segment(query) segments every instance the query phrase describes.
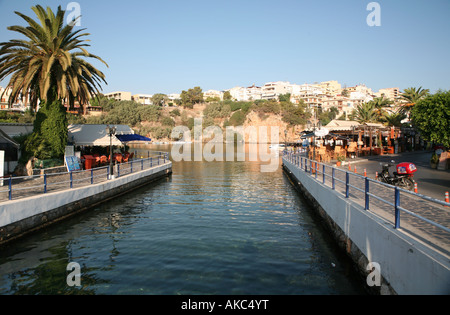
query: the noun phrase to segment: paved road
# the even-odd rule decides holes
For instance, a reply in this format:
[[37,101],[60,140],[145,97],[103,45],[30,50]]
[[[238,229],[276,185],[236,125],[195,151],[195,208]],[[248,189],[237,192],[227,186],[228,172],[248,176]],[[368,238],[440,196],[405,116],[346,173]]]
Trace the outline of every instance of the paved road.
[[[414,163],[417,167],[417,171],[414,176],[414,178],[418,185],[418,193],[440,200],[444,201],[445,197],[445,192],[450,192],[450,170],[437,170],[430,167],[431,152],[427,151],[418,151],[416,152],[408,152],[406,153],[360,158],[353,160],[350,159],[345,162],[349,162],[353,171],[356,165],[358,174],[363,174],[365,168],[367,172],[367,176],[375,178],[375,172],[381,172],[380,162],[388,162],[393,160],[397,163],[406,162]],[[348,169],[348,165],[343,165],[341,169]],[[390,172],[394,172],[394,167],[392,167]]]

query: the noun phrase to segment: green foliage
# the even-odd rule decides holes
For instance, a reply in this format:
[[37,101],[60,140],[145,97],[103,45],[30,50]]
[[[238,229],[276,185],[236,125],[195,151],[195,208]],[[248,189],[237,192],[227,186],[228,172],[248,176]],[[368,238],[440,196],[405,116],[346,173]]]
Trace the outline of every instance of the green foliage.
[[223,97],[224,100],[231,100],[232,98],[231,93],[229,91],[225,91]]
[[170,117],[165,116],[160,119],[161,124],[164,126],[174,127],[175,125],[175,121]]
[[38,18],[35,20],[19,12],[14,12],[28,24],[27,26],[11,26],[7,29],[20,33],[23,39],[0,43],[0,81],[9,77],[10,81],[7,85],[12,87],[12,92],[8,103],[12,104],[21,94],[30,96],[31,107],[36,108],[38,99],[51,103],[55,100],[68,99],[72,108],[76,99],[83,107],[93,95],[99,91],[101,82],[106,83],[104,74],[84,59],[93,58],[107,65],[101,58],[90,53],[86,50],[87,42],[83,37],[90,35],[82,30],[74,30],[75,24],[66,23],[65,11],[58,7],[56,14],[48,6],[45,10],[40,4],[31,8]]
[[420,132],[424,139],[435,143],[442,144],[449,149],[450,145],[450,91],[438,91],[436,94],[428,96],[418,101],[413,108],[411,114],[412,121],[414,125]]
[[241,110],[246,113],[248,113],[251,108],[252,108],[253,104],[252,102],[236,101],[225,101],[225,104],[229,105],[232,112],[239,110]]
[[262,117],[266,114],[276,114],[276,115],[280,114],[280,105],[277,101],[273,100],[262,100],[264,101],[259,101],[255,102],[254,106],[252,106],[252,110],[259,114],[260,117]]
[[280,102],[290,102],[291,94],[289,93],[285,93],[287,94],[283,94],[279,95],[278,99],[279,99]]
[[86,119],[86,123],[91,124],[124,124],[132,127],[137,126],[143,121],[156,122],[162,117],[160,106],[150,105],[143,105],[134,101],[119,101],[110,99],[103,103],[104,113],[100,116],[91,116]]
[[67,121],[68,121],[68,125],[75,124],[85,124],[86,122],[86,120],[83,116],[79,115],[75,115],[71,113],[66,113]]
[[377,121],[378,117],[377,113],[375,109],[375,104],[372,102],[368,102],[357,106],[356,110],[355,111],[354,119],[360,123],[364,123],[373,122]]
[[339,110],[335,107],[331,107],[330,109],[325,111],[321,111],[318,118],[321,122],[323,126],[327,125],[329,122],[336,118],[336,117],[339,112]]
[[229,125],[234,126],[239,126],[243,125],[246,119],[246,114],[244,111],[240,110],[239,111],[235,111],[231,116],[228,122]]
[[161,126],[159,127],[154,127],[150,128],[150,131],[153,137],[159,140],[162,139],[169,138],[171,134],[173,128]]
[[168,100],[168,98],[166,94],[156,93],[158,94],[154,94],[151,99],[152,100],[152,104],[156,106],[164,106],[164,105]]
[[410,103],[415,104],[415,103],[429,95],[429,89],[424,89],[421,87],[417,88],[413,87],[409,87],[411,88],[406,88],[403,92],[401,96],[402,99]]
[[303,103],[296,105],[290,102],[283,102],[279,105],[281,105],[282,111],[282,121],[292,126],[305,124],[307,119],[310,115],[305,112],[305,107]]
[[401,121],[405,119],[407,116],[402,112],[396,111],[398,112],[390,113],[385,113],[382,118],[381,120],[387,124],[388,126],[392,126],[401,127],[402,125]]
[[181,116],[181,114],[179,110],[180,109],[175,109],[170,112],[170,116],[173,117]]
[[201,88],[199,87],[195,87],[192,89],[188,89],[188,91],[183,90],[180,96],[182,105],[187,108],[193,108],[193,105],[203,102],[203,93]]
[[203,113],[205,117],[218,118],[224,118],[228,117],[231,113],[231,109],[229,105],[220,103],[219,102],[215,102],[207,105],[203,112]]
[[44,159],[61,158],[64,154],[68,138],[68,134],[67,130],[68,124],[65,109],[59,101],[55,101],[49,104],[43,101],[40,105],[41,107],[36,116],[34,124],[34,131],[26,141],[24,149],[37,158]]

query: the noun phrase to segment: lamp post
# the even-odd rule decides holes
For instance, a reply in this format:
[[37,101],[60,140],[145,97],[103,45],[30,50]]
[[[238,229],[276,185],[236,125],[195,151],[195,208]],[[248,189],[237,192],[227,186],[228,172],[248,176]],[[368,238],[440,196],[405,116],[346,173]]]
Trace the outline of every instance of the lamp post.
[[317,121],[317,112],[315,109],[314,113],[314,115],[315,113],[313,122],[309,121],[308,120],[307,126],[308,130],[313,129],[313,160],[317,159],[316,158],[316,142],[315,144],[316,138],[316,130],[318,129],[320,130],[322,126],[322,125],[320,121]]
[[287,151],[287,135],[288,131],[286,130],[284,131],[285,135],[285,148]]
[[112,126],[111,128],[108,124],[106,128],[106,133],[109,135],[110,139],[110,179],[114,178],[113,177],[113,163],[112,140],[112,136],[115,135],[116,131],[116,127]]

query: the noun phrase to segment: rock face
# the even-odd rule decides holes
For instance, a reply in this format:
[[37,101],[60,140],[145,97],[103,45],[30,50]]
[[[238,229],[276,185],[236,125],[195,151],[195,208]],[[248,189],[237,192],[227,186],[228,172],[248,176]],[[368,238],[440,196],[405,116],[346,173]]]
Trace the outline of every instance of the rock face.
[[[268,114],[261,117],[257,112],[251,111],[253,112],[248,113],[247,118],[244,124],[244,130],[253,127],[259,132],[260,127],[264,128],[265,127],[267,128],[267,136],[268,142],[279,142],[279,143],[290,142],[294,141],[299,140],[299,133],[303,130],[302,126],[290,126],[282,121],[282,115]],[[278,131],[278,139],[273,139],[274,141],[271,138],[272,131]],[[248,135],[246,134],[245,142],[251,142]],[[262,139],[262,138],[258,133],[258,139]],[[260,130],[264,132],[264,129]]]
[[[265,139],[269,143],[277,143],[292,142],[300,139],[299,133],[304,130],[304,126],[290,126],[282,120],[282,115],[270,113],[262,115],[254,111],[250,111],[246,116],[245,122],[240,126],[237,127],[229,126],[232,130],[237,130],[242,127],[245,135],[244,141],[248,143],[255,142],[261,142],[261,139]],[[186,125],[186,120],[194,118],[203,118],[203,129],[205,126],[205,119],[203,115],[203,112],[206,106],[205,104],[197,104],[191,109],[176,108],[182,113],[178,116],[174,117],[175,126],[179,126]],[[222,129],[225,141],[225,133],[226,129],[223,124],[231,117],[226,117],[224,118],[215,118],[213,123]],[[159,122],[145,122],[150,127],[159,126]],[[276,132],[278,138],[276,139],[271,136],[272,131]],[[173,139],[165,138],[167,139],[158,139],[161,141],[173,141]],[[168,112],[165,113],[170,116],[170,111],[174,109],[164,109]],[[256,130],[256,136],[250,133],[251,130]],[[203,141],[209,141],[210,137],[204,137]],[[260,130],[265,133],[265,137],[259,134]],[[153,135],[149,134],[150,138],[157,138]],[[191,133],[191,140],[195,136]],[[254,141],[252,138],[258,139]]]

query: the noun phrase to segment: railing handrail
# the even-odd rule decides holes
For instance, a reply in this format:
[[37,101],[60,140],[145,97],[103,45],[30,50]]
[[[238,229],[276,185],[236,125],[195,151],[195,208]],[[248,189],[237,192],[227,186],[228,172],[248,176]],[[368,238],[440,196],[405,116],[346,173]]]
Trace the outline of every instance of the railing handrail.
[[[67,184],[67,189],[73,189],[73,183],[90,180],[90,183],[83,186],[88,186],[93,184],[95,179],[102,177],[106,180],[110,180],[109,175],[109,171],[110,165],[106,165],[85,170],[80,170],[45,174],[40,174],[25,176],[12,176],[2,178],[3,182],[8,184],[5,189],[1,189],[0,193],[8,192],[8,196],[7,200],[13,200],[13,191],[33,190],[37,193],[47,193],[48,187]],[[113,166],[116,166],[118,171],[116,178],[120,177],[120,170],[125,171],[129,174],[144,170],[144,164],[146,169],[152,168],[166,163],[169,159],[169,153],[165,152],[152,152],[152,154],[145,158],[134,158],[126,162],[117,163]],[[42,182],[36,185],[21,187],[14,187],[13,182],[18,180],[31,181],[37,180],[40,179],[44,181]],[[69,176],[69,179],[56,182],[48,182],[48,179],[57,176]],[[89,174],[81,178],[73,178],[73,176],[79,174]],[[98,174],[98,172],[103,170],[107,170],[106,175],[106,178],[104,173]],[[133,169],[133,164],[139,166]]]
[[[400,192],[407,193],[425,200],[431,202],[441,205],[450,207],[450,203],[410,191],[399,187],[393,186],[359,174],[347,171],[316,161],[312,160],[297,153],[289,152],[285,151],[283,158],[287,157],[289,161],[296,167],[302,171],[311,174],[313,169],[315,174],[314,179],[325,184],[325,176],[331,177],[332,181],[332,189],[335,190],[334,185],[335,181],[345,184],[346,188],[345,197],[349,199],[349,189],[352,188],[364,193],[365,195],[365,210],[370,210],[370,197],[373,197],[394,208],[395,210],[395,227],[396,229],[400,227],[400,211],[407,213],[417,218],[435,226],[445,231],[450,233],[450,229],[438,223],[423,217],[416,213],[400,206]],[[386,187],[394,192],[394,203],[390,202],[383,198],[369,191],[370,183],[371,182],[382,185]],[[350,184],[350,176],[357,177],[365,180],[365,190]],[[346,174],[346,180],[342,180],[334,176],[336,170]],[[332,170],[332,175],[326,174],[325,169],[330,167]],[[323,175],[321,182],[318,178],[318,173]],[[449,212],[446,208],[445,211]],[[323,167],[319,167],[320,164]],[[312,166],[314,162],[314,167]]]

